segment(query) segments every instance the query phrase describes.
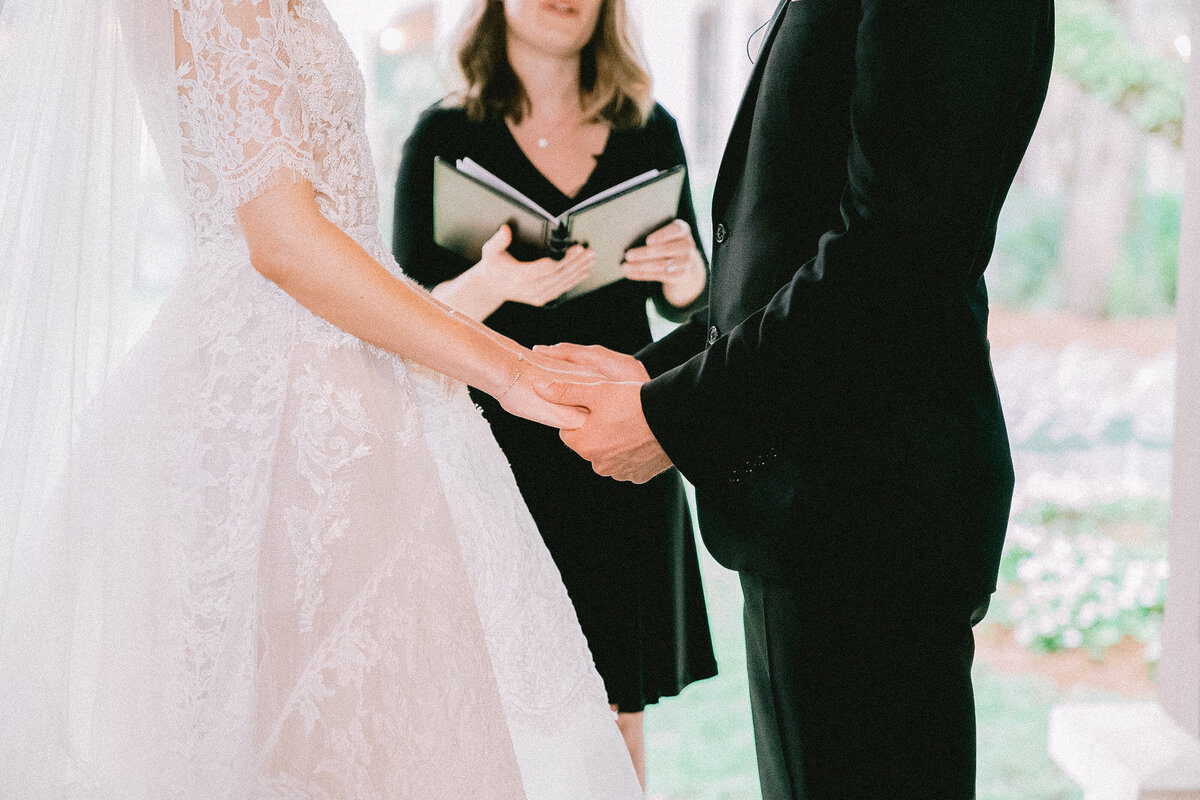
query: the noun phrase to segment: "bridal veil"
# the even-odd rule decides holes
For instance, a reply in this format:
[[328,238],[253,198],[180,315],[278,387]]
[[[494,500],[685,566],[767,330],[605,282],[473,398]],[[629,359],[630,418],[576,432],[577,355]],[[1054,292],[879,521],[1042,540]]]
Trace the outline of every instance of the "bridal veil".
[[[5,618],[12,572],[30,556],[37,543],[30,540],[47,506],[48,495],[59,483],[78,415],[125,349],[126,314],[134,255],[137,190],[143,153],[144,107],[158,115],[147,122],[161,133],[177,124],[169,118],[174,61],[171,10],[168,0],[0,0],[0,167],[0,621]],[[159,147],[172,145],[176,138],[162,134]],[[163,164],[179,163],[164,152]]]

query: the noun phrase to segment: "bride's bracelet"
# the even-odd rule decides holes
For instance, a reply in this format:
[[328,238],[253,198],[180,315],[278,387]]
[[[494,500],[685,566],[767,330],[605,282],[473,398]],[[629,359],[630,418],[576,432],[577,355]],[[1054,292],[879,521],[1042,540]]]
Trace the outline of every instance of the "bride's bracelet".
[[[504,390],[495,396],[495,400],[499,400],[515,387],[521,376],[522,372],[519,366],[512,380]],[[522,353],[518,353],[517,358],[518,364],[524,360],[524,357]]]

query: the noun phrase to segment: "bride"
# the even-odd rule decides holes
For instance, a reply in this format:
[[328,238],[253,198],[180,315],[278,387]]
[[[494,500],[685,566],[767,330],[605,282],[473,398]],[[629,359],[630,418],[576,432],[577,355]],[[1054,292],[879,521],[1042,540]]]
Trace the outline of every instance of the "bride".
[[[0,311],[0,400],[8,410],[0,424],[0,720],[0,797],[34,799],[443,800],[641,797],[638,783],[563,586],[465,384],[487,391],[513,413],[560,427],[576,426],[582,411],[548,405],[531,388],[558,367],[442,306],[399,275],[376,229],[376,190],[364,127],[364,92],[358,66],[320,0],[0,0],[0,98],[13,113],[0,126]],[[120,122],[135,118],[130,78],[190,225],[188,266],[149,331],[91,401],[68,450],[52,419],[96,375],[71,359],[113,348],[91,336],[111,289],[103,270],[128,260],[128,157],[137,153]],[[76,117],[107,122],[89,127],[61,123]],[[52,305],[72,296],[80,311]]]

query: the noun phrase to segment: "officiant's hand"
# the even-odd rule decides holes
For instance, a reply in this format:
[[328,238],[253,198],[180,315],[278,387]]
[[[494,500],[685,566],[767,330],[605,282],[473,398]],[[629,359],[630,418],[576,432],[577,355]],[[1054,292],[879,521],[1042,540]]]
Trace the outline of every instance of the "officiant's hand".
[[670,459],[658,443],[645,420],[640,401],[641,381],[612,381],[585,383],[554,380],[534,382],[534,389],[543,399],[560,406],[574,406],[587,411],[587,417],[581,427],[561,431],[560,436],[565,444],[590,463],[597,474],[639,484],[646,482],[672,466]]
[[622,268],[626,278],[638,281],[657,281],[662,283],[664,296],[668,303],[679,308],[687,307],[701,296],[707,281],[707,268],[692,235],[691,227],[685,221],[677,219],[647,236],[645,245],[627,250]]
[[586,280],[596,257],[595,252],[578,245],[571,247],[560,261],[547,257],[528,262],[517,261],[507,250],[512,241],[512,233],[509,225],[503,225],[483,246],[481,260],[473,269],[492,292],[497,306],[506,301],[519,302],[540,308]]
[[651,378],[642,363],[633,356],[608,349],[599,345],[583,345],[562,343],[553,346],[537,345],[533,348],[535,354],[547,356],[575,366],[576,368],[595,373],[610,381],[618,381],[644,383]]

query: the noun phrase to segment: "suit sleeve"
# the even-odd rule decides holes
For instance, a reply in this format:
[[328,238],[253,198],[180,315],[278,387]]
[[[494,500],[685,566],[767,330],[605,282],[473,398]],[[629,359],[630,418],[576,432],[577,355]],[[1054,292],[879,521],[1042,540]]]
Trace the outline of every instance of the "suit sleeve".
[[428,289],[455,277],[470,266],[469,261],[437,245],[434,240],[433,223],[433,167],[439,144],[444,145],[453,132],[441,117],[444,113],[435,108],[424,113],[404,144],[395,190],[393,241],[393,256],[404,273]]
[[701,354],[651,380],[642,390],[643,407],[652,430],[680,470],[694,481],[738,467],[768,450],[781,431],[806,423],[807,410],[832,406],[826,388],[843,380],[846,369],[878,373],[883,381],[921,369],[936,350],[946,307],[978,283],[993,243],[995,218],[1044,97],[1050,57],[1051,23],[1047,1],[864,0],[856,41],[856,75],[850,100],[852,135],[840,208],[843,226],[823,235],[815,258],[795,265],[793,278],[768,303]]
[[703,351],[706,341],[706,323],[703,313],[697,313],[687,322],[659,340],[651,343],[635,354],[636,358],[642,362],[651,378],[657,377],[682,364]]

